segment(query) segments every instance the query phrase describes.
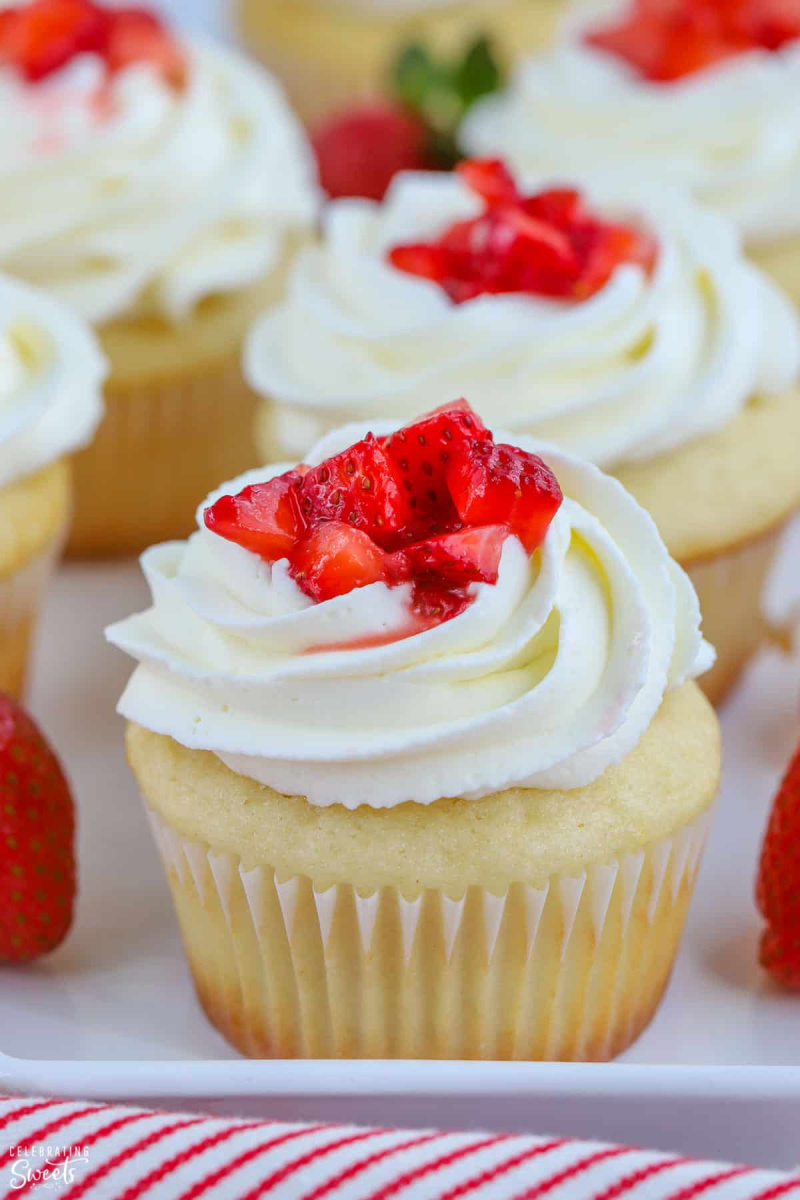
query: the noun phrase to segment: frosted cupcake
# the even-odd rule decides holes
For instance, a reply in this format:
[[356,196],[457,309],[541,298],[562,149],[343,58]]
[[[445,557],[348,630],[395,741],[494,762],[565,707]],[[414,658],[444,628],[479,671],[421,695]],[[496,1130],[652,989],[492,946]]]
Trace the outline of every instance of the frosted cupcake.
[[299,255],[285,299],[266,313],[248,338],[245,371],[254,388],[265,397],[259,416],[259,438],[264,459],[297,457],[323,433],[347,420],[373,421],[391,412],[408,419],[443,395],[469,394],[478,412],[499,427],[555,443],[616,473],[654,517],[671,553],[688,570],[700,595],[706,629],[720,656],[702,685],[715,700],[722,696],[763,636],[759,597],[784,526],[800,503],[795,448],[800,441],[800,339],[794,308],[773,283],[742,256],[734,228],[726,219],[660,189],[595,182],[581,193],[540,183],[521,189],[498,163],[468,163],[457,176],[410,174],[399,177],[383,205],[346,201],[328,207],[322,241]]
[[714,657],[700,636],[698,599],[647,515],[617,482],[575,458],[523,439],[497,443],[463,401],[390,435],[349,426],[324,438],[301,467],[254,471],[210,496],[190,541],[155,547],[142,558],[154,607],[110,629],[108,637],[139,662],[119,707],[129,724],[128,749],[163,854],[199,996],[211,1020],[244,1054],[262,1056],[606,1059],[622,1050],[650,1020],[669,976],[700,858],[719,769],[717,720],[693,680]]
[[5,276],[0,276],[0,691],[19,697],[23,690],[37,614],[67,533],[72,501],[70,454],[89,443],[102,415],[101,391],[106,369],[99,347],[87,328],[48,296]]
[[[82,554],[139,550],[157,538],[187,533],[198,497],[221,478],[252,466],[252,397],[238,370],[242,335],[254,313],[276,292],[289,242],[314,224],[316,196],[310,151],[275,82],[244,59],[212,44],[180,42],[149,13],[73,0],[53,15],[54,0],[35,0],[29,5],[4,9],[0,35],[0,172],[0,267],[45,288],[97,328],[111,364],[106,417],[94,446],[76,462],[77,503],[71,549]],[[56,39],[56,16],[67,24]]]
[[312,125],[357,101],[380,96],[386,89],[393,61],[410,43],[421,43],[447,55],[459,54],[477,36],[488,35],[506,63],[550,39],[564,0],[237,0],[241,27],[247,42],[284,83],[291,98],[304,120]]
[[520,66],[508,93],[477,106],[467,119],[461,136],[472,154],[500,154],[521,170],[568,172],[577,164],[591,168],[634,170],[648,179],[668,178],[691,190],[699,200],[724,212],[739,225],[750,251],[800,302],[800,128],[795,117],[800,99],[800,10],[774,0],[683,0],[656,6],[644,0],[591,0],[574,5],[557,48]]

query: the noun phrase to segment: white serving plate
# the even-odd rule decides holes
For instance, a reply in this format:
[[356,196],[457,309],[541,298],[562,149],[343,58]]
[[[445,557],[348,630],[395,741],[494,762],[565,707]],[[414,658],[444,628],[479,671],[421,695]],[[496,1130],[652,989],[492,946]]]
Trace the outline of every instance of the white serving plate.
[[[772,990],[754,964],[759,925],[752,901],[752,884],[760,839],[773,789],[800,733],[800,662],[763,652],[723,714],[727,761],[719,811],[673,982],[653,1025],[619,1063],[607,1065],[466,1063],[245,1062],[207,1025],[195,1002],[164,880],[135,787],[123,761],[122,724],[113,709],[129,669],[124,657],[103,643],[102,627],[145,603],[145,590],[135,564],[65,568],[45,613],[32,698],[34,710],[67,762],[79,805],[81,892],[75,929],[64,948],[38,967],[25,971],[3,970],[0,988],[0,1090],[144,1102],[292,1119],[350,1120],[417,1126],[480,1127],[603,1138],[784,1168],[800,1162],[800,1000]],[[190,27],[220,31],[217,0],[163,0],[162,7]],[[796,530],[772,599],[800,592],[800,529]]]
[[[0,1088],[41,1093],[193,1104],[280,1116],[524,1129],[628,1140],[690,1153],[785,1166],[800,1162],[800,1001],[772,988],[755,965],[759,922],[752,900],[754,865],[772,791],[800,733],[800,662],[764,651],[723,713],[727,765],[720,805],[674,979],[652,1027],[618,1064],[610,1065],[242,1061],[207,1024],[194,999],[165,883],[134,783],[123,760],[123,725],[113,709],[130,667],[125,657],[102,641],[104,625],[146,603],[145,589],[136,564],[68,566],[62,570],[45,613],[32,696],[33,708],[67,763],[79,804],[81,891],[75,930],[61,951],[31,970],[3,970],[0,992]],[[800,584],[800,527],[788,547],[771,597],[774,605]]]

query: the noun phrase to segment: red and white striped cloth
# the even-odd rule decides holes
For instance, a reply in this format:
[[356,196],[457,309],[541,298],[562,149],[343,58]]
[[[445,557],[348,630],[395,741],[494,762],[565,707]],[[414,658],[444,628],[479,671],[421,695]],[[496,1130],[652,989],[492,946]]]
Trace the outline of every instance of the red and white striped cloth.
[[693,1161],[682,1157],[559,1138],[411,1131],[221,1119],[66,1101],[0,1097],[0,1198],[7,1200],[26,1195],[73,1200],[253,1200],[267,1196],[281,1200],[515,1200],[590,1200],[777,1200],[785,1195],[800,1200],[800,1178],[758,1169]]

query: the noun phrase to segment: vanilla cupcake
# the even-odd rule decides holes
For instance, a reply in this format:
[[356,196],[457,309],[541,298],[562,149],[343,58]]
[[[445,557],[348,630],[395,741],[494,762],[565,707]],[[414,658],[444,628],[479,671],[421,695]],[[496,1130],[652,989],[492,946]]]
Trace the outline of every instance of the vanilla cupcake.
[[109,639],[139,661],[118,709],[129,720],[128,751],[162,852],[200,999],[212,1022],[244,1053],[255,1056],[605,1059],[625,1049],[652,1017],[671,970],[699,862],[719,773],[718,722],[693,680],[711,661],[692,584],[668,554],[651,519],[617,482],[580,460],[521,438],[499,444],[463,403],[437,412],[388,438],[385,427],[345,427],[315,446],[305,467],[254,471],[210,496],[190,540],[153,548],[142,559],[154,606],[108,630]]
[[285,258],[293,241],[313,227],[317,202],[312,156],[277,84],[244,58],[213,44],[179,41],[142,9],[118,11],[77,0],[71,18],[76,25],[58,46],[13,35],[28,22],[46,18],[49,0],[5,11],[0,37],[0,176],[0,268],[45,288],[97,328],[112,367],[106,394],[107,415],[94,445],[76,461],[76,510],[71,550],[89,554],[139,550],[157,538],[186,534],[198,497],[221,478],[253,465],[252,397],[238,370],[241,341],[250,319],[279,289]]
[[[596,181],[578,195],[533,184],[515,195],[515,182],[498,166],[472,163],[457,176],[410,174],[399,177],[382,205],[344,200],[328,207],[322,241],[299,255],[285,298],[258,321],[246,344],[245,374],[264,399],[259,415],[259,439],[264,460],[297,457],[323,433],[348,420],[372,421],[391,413],[407,419],[445,396],[469,395],[477,411],[495,426],[546,440],[614,472],[653,515],[672,555],[688,570],[700,595],[707,633],[720,658],[701,684],[713,699],[720,699],[764,634],[759,599],[784,526],[800,504],[800,482],[795,449],[800,442],[800,336],[793,307],[771,280],[743,257],[734,227],[724,218],[662,189]],[[533,215],[556,248],[515,249],[507,266],[508,239],[492,237],[503,217],[477,193],[508,187],[513,218]],[[474,278],[435,273],[445,247],[464,234],[483,248],[467,265]],[[587,261],[557,260],[562,244],[591,247]]]
[[696,198],[728,215],[743,232],[749,252],[800,302],[800,127],[796,119],[800,98],[800,16],[785,5],[779,13],[768,0],[737,6],[714,0],[682,0],[659,11],[641,0],[586,0],[573,4],[556,46],[520,65],[509,90],[474,107],[462,130],[462,140],[472,154],[500,154],[521,171],[570,173],[577,162],[587,169],[634,171],[650,180],[668,179],[690,190]]
[[246,41],[283,82],[298,112],[310,126],[355,102],[381,96],[386,90],[393,62],[408,44],[421,43],[437,52],[453,55],[461,52],[477,36],[488,35],[505,64],[551,39],[565,0],[237,0],[240,25]]
[[0,691],[19,697],[23,690],[38,610],[67,534],[72,502],[70,454],[89,443],[102,414],[101,391],[106,369],[100,349],[87,327],[46,295],[5,276],[0,276]]

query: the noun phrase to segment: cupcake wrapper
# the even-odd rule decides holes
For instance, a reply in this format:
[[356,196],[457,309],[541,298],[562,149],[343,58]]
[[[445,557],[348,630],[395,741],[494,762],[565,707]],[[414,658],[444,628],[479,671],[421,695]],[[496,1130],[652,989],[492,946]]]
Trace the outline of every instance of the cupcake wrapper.
[[19,699],[24,693],[32,643],[39,612],[61,553],[66,534],[66,527],[51,544],[23,567],[0,580],[0,690]]
[[766,535],[748,541],[733,551],[685,565],[699,598],[705,636],[717,650],[717,660],[712,670],[697,681],[712,703],[719,703],[735,683],[751,655],[763,644],[769,632],[762,608],[762,600],[770,572],[779,554],[787,522]]
[[243,380],[237,354],[184,378],[177,377],[148,384],[121,385],[112,381],[106,390],[106,415],[92,446],[75,457],[76,510],[68,551],[73,556],[137,553],[157,542],[185,537],[193,530],[196,507],[214,487],[256,465],[257,457],[252,432],[256,400]]
[[168,876],[199,998],[211,1021],[242,1052],[253,1057],[295,1057],[607,1060],[629,1045],[652,1018],[669,977],[710,824],[710,812],[640,852],[592,866],[576,878],[556,874],[541,888],[514,883],[501,897],[474,885],[457,898],[431,888],[410,899],[391,886],[363,896],[351,885],[339,884],[319,892],[308,877],[280,878],[270,867],[247,867],[237,859],[186,839],[148,808],[156,840]]

